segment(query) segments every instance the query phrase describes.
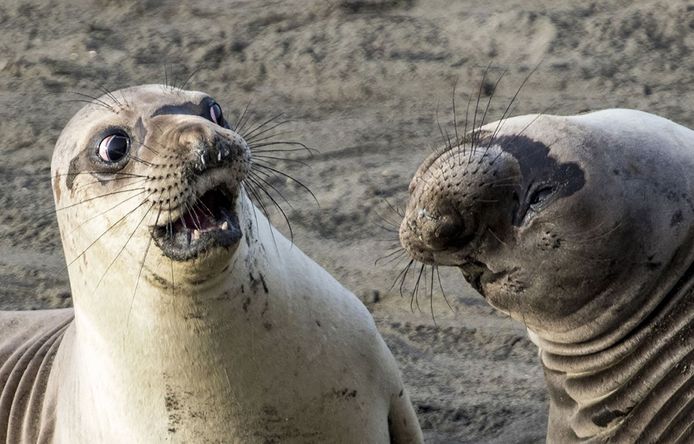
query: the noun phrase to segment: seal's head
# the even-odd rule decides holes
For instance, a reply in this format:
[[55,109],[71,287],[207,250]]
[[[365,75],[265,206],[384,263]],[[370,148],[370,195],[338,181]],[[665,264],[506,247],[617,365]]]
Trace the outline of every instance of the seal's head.
[[[671,284],[682,264],[683,240],[690,238],[689,225],[694,218],[686,200],[691,190],[685,178],[691,162],[674,143],[664,148],[658,141],[658,124],[652,125],[650,137],[637,118],[627,118],[618,132],[609,130],[609,117],[590,115],[574,117],[524,116],[484,126],[459,146],[432,155],[423,163],[410,184],[410,198],[400,230],[401,243],[413,258],[424,263],[458,266],[470,284],[494,306],[523,322],[534,332],[557,343],[576,343],[623,332],[641,317],[627,315],[644,312],[657,286]],[[667,280],[657,279],[667,269]]]
[[[250,151],[246,142],[225,119],[220,105],[209,95],[158,85],[147,85],[115,91],[93,101],[74,116],[62,132],[53,155],[52,168],[53,186],[59,224],[67,261],[82,270],[71,274],[71,278],[84,275],[94,283],[101,273],[135,274],[144,267],[154,276],[174,275],[165,271],[175,266],[192,279],[203,279],[226,266],[243,236],[239,218],[242,183],[250,168]],[[133,286],[134,279],[128,279],[128,285]]]

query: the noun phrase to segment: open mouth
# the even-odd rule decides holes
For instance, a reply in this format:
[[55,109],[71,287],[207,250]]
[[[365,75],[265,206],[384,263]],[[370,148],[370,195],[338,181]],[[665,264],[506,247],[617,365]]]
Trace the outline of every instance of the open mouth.
[[192,203],[187,204],[178,219],[153,228],[152,233],[153,239],[166,256],[176,260],[183,261],[192,259],[204,252],[216,247],[230,247],[238,243],[242,236],[237,216],[234,211],[235,205],[235,196],[222,184],[205,192]]
[[474,260],[469,260],[469,261],[459,266],[467,282],[478,292],[484,297],[488,296],[485,294],[484,285],[497,281],[507,275],[509,273],[504,271],[496,273],[489,269],[485,263]]

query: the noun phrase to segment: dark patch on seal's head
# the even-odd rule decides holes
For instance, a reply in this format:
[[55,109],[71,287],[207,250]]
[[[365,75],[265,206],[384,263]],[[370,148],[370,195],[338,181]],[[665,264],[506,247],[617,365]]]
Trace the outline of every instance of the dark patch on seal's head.
[[[512,155],[518,162],[521,171],[522,179],[521,187],[525,194],[529,194],[531,188],[545,185],[552,190],[556,198],[568,197],[583,188],[585,184],[585,174],[583,170],[578,164],[573,162],[561,163],[549,156],[550,148],[543,143],[521,135],[512,135],[510,136],[502,136],[494,139],[493,144],[500,147],[504,151]],[[514,216],[513,224],[517,226],[522,222]],[[525,214],[525,208],[520,208],[516,214]],[[527,202],[521,206],[529,204]]]
[[189,101],[180,104],[172,105],[166,105],[162,106],[155,111],[151,116],[152,117],[163,115],[202,115],[204,110],[204,106],[205,101],[204,100],[197,104]]
[[80,170],[81,161],[81,157],[79,154],[73,158],[70,162],[66,180],[66,185],[71,192],[75,180]]
[[57,175],[54,178],[52,185],[56,202],[60,202],[61,198],[61,193],[59,181],[61,176]]

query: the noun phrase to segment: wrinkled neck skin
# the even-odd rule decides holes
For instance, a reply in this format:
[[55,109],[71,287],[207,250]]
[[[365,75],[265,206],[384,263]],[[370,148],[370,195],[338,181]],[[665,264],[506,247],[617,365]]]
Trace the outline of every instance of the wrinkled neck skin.
[[[58,397],[56,433],[59,442],[161,442],[172,439],[177,442],[206,442],[205,437],[233,436],[232,431],[242,419],[235,416],[237,402],[256,388],[248,377],[256,365],[252,351],[254,333],[261,323],[248,320],[262,315],[263,299],[267,311],[266,285],[281,285],[277,279],[270,281],[269,275],[280,275],[281,269],[276,262],[292,256],[289,242],[278,233],[274,233],[274,243],[268,221],[254,209],[244,194],[236,205],[240,219],[244,221],[244,237],[227,257],[206,262],[199,268],[166,259],[155,246],[151,246],[138,281],[139,260],[145,252],[125,249],[118,263],[130,263],[129,267],[113,266],[95,289],[99,276],[85,274],[85,263],[90,261],[90,270],[104,269],[117,250],[115,245],[97,244],[69,268],[75,308],[75,323],[64,339],[75,343],[68,354],[64,346],[56,360],[59,375],[71,375],[71,379],[62,379]],[[80,241],[63,229],[67,260],[81,250]],[[116,431],[119,436],[100,436],[105,431]],[[148,236],[147,230],[140,230],[139,235]]]
[[552,333],[539,334],[528,329],[530,338],[539,348],[550,395],[548,442],[628,442],[641,439],[645,442],[674,442],[683,430],[682,421],[692,421],[691,394],[692,390],[694,358],[691,339],[694,320],[694,258],[692,245],[681,258],[675,258],[669,266],[670,272],[653,286],[642,287],[646,304],[640,306],[638,312],[630,317],[629,325],[625,322],[606,334],[580,343],[557,343],[547,339]]

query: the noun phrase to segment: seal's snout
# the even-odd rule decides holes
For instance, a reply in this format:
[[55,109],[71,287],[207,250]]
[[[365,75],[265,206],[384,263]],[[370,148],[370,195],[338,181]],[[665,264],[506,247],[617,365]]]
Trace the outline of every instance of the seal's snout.
[[237,133],[230,129],[218,126],[201,118],[197,121],[177,126],[167,138],[172,141],[173,148],[178,151],[181,158],[187,160],[188,166],[192,174],[199,174],[214,168],[233,167],[237,164],[243,165],[249,162],[250,150],[245,140]]
[[401,229],[402,238],[408,240],[408,245],[411,249],[417,243],[419,248],[434,251],[438,251],[455,246],[456,247],[463,247],[470,239],[470,235],[466,231],[467,226],[463,220],[463,216],[452,209],[443,213],[439,211],[431,211],[424,208],[420,208],[412,211],[411,217],[407,218]]
[[480,241],[487,233],[490,226],[498,232],[498,225],[505,227],[510,220],[509,212],[504,212],[502,203],[509,199],[513,193],[509,191],[515,173],[509,169],[509,164],[494,151],[480,152],[463,151],[465,147],[452,149],[429,160],[418,171],[410,185],[410,199],[400,231],[401,243],[414,259],[426,263],[459,266],[469,261],[469,257]]
[[200,147],[194,152],[191,164],[192,168],[194,168],[196,172],[201,173],[208,169],[218,167],[223,167],[232,163],[233,159],[232,153],[238,155],[242,152],[244,148],[243,144],[231,142],[225,139],[222,139],[211,143],[202,143]]
[[411,188],[412,195],[399,231],[401,243],[414,259],[424,263],[447,263],[451,265],[456,264],[461,254],[473,239],[476,231],[476,218],[473,211],[460,204],[458,193],[447,187],[432,186],[432,182],[425,177],[417,181],[415,186]]
[[164,176],[171,183],[157,190],[166,195],[163,201],[166,219],[152,230],[152,238],[168,257],[181,261],[191,260],[216,247],[232,248],[243,237],[236,212],[236,202],[240,193],[240,186],[250,170],[250,149],[245,140],[233,130],[197,116],[177,116],[178,124],[162,135],[164,143],[170,150],[159,166],[172,172]]

